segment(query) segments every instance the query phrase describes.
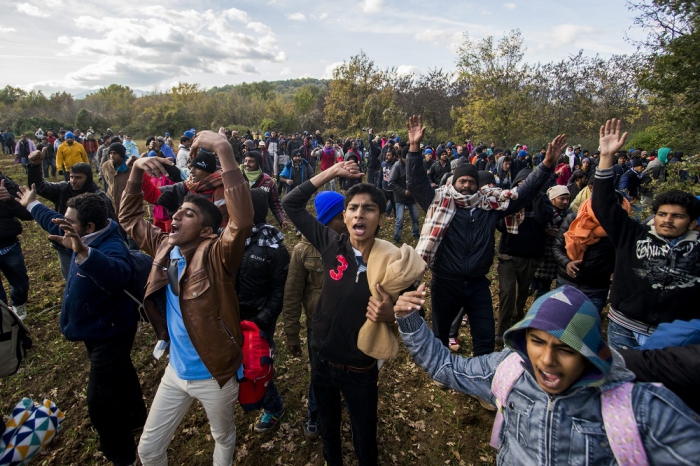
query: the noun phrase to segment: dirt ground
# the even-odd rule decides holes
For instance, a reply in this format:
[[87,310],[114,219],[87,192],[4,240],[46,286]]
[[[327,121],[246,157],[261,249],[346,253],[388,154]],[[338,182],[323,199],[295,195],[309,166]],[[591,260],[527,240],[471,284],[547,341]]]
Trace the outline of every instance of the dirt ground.
[[[68,341],[61,335],[58,323],[63,287],[56,255],[46,239],[47,234],[32,222],[25,222],[22,243],[31,284],[26,323],[31,329],[34,346],[28,353],[16,375],[0,380],[0,413],[7,416],[18,401],[25,396],[40,401],[45,398],[53,400],[64,411],[66,418],[61,430],[49,447],[35,458],[34,465],[99,465],[108,463],[99,451],[97,435],[89,420],[86,403],[86,391],[89,366],[86,351],[82,343]],[[379,377],[379,464],[467,465],[495,463],[495,452],[488,444],[494,416],[468,396],[440,388],[412,361],[403,345],[399,357],[384,364]],[[302,358],[294,358],[287,352],[281,324],[277,328],[278,351],[276,384],[288,410],[279,426],[270,432],[261,435],[253,431],[257,413],[245,414],[237,407],[236,422],[238,431],[236,463],[244,465],[323,465],[321,441],[307,441],[302,434],[310,371],[306,351]],[[169,459],[171,464],[194,465],[210,464],[214,446],[203,409],[196,401],[187,413],[170,446]],[[151,354],[156,341],[151,328],[145,323],[139,330],[131,355],[140,378],[146,402],[149,406],[167,363],[166,357],[156,362]],[[12,164],[10,156],[1,155],[0,170],[22,185],[27,182],[21,167]],[[351,442],[348,419],[343,423],[345,464],[356,464]],[[461,327],[462,355],[470,355],[471,345],[467,327]],[[391,240],[393,232],[393,221],[382,227],[381,237]],[[286,235],[286,244],[290,251],[298,240],[291,230]],[[408,218],[404,230],[404,240],[413,245]],[[495,280],[492,289],[495,311],[498,305]]]

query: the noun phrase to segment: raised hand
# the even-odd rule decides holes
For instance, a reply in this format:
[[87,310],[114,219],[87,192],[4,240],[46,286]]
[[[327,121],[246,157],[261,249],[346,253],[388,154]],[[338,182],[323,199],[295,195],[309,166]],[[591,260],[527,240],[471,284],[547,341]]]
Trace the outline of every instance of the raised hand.
[[29,204],[35,201],[37,196],[36,187],[33,183],[30,190],[25,186],[19,186],[19,193],[20,195],[15,198],[22,206],[26,208]]
[[51,221],[60,227],[64,234],[63,236],[55,235],[49,235],[49,240],[59,242],[65,247],[72,250],[81,258],[86,258],[88,253],[88,247],[83,242],[79,234],[70,222],[62,218],[56,218]]
[[548,145],[546,152],[545,158],[543,162],[547,167],[551,168],[555,166],[557,160],[562,153],[566,146],[567,142],[567,134],[560,134],[553,139]]
[[409,119],[406,125],[408,132],[408,141],[410,146],[409,150],[412,152],[420,152],[420,143],[423,138],[425,129],[426,129],[423,125],[422,119],[422,115],[412,115]]
[[613,118],[600,127],[600,137],[599,141],[600,151],[600,158],[611,157],[621,149],[625,142],[628,133],[626,132],[620,135],[621,127],[621,120]]
[[335,164],[332,169],[334,170],[334,177],[339,176],[345,178],[360,178],[365,175],[359,168],[358,164],[352,161],[344,161]]
[[135,158],[134,159],[132,170],[146,171],[150,176],[155,177],[162,175],[168,175],[164,165],[173,165],[173,162],[169,159],[162,157],[147,157]]
[[420,310],[425,302],[425,285],[423,282],[417,290],[403,293],[398,299],[394,306],[394,312],[396,317],[402,317],[416,310]]
[[41,163],[44,158],[44,154],[42,151],[36,150],[32,152],[31,152],[28,157],[30,162],[34,165],[37,165],[42,164]]

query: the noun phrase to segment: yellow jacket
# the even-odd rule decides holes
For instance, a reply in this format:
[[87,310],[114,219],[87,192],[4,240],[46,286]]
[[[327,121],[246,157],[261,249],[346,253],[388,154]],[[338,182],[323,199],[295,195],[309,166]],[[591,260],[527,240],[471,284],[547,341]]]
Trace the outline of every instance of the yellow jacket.
[[81,162],[88,163],[88,159],[87,154],[82,144],[75,142],[71,145],[68,145],[65,141],[59,145],[56,156],[56,165],[58,170],[69,171],[72,166]]

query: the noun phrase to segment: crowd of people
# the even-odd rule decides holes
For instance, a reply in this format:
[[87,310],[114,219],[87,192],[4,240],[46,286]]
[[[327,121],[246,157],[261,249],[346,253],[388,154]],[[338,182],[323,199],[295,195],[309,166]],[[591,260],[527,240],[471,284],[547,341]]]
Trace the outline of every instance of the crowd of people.
[[[617,119],[601,126],[599,148],[593,153],[568,145],[566,135],[559,135],[535,153],[522,145],[508,150],[473,142],[426,144],[420,115],[407,121],[407,138],[377,136],[371,128],[345,140],[315,134],[185,130],[178,140],[166,135],[149,137],[142,153],[129,134],[58,129],[21,136],[17,144],[9,128],[2,136],[7,154],[15,154],[27,174],[26,186],[0,174],[0,269],[11,286],[10,298],[0,295],[25,320],[29,283],[20,244],[21,221],[33,220],[49,233],[48,243],[55,249],[65,283],[59,326],[66,339],[84,342],[90,362],[87,402],[90,419],[99,434],[101,452],[114,464],[166,465],[168,446],[192,401],[200,400],[209,421],[216,465],[232,464],[236,441],[234,410],[244,379],[242,321],[276,354],[275,329],[281,315],[286,345],[293,357],[302,357],[301,314],[306,316],[307,349],[311,370],[304,434],[309,440],[321,437],[326,465],[342,465],[342,410],[349,415],[354,450],[360,465],[378,464],[378,379],[382,365],[399,351],[394,325],[413,358],[438,384],[476,397],[485,409],[497,411],[492,440],[500,464],[648,464],[693,464],[700,452],[700,406],[693,390],[700,388],[700,311],[694,307],[700,297],[699,198],[680,190],[654,194],[649,180],[661,180],[683,154],[666,149],[622,151],[626,138]],[[149,321],[157,337],[156,358],[168,351],[169,363],[148,410],[130,355],[139,319]],[[243,408],[261,410],[255,432],[273,430],[287,412],[273,377],[256,405]],[[140,253],[152,258],[145,289],[137,290]],[[462,356],[459,328],[468,324],[474,351],[472,357]],[[496,260],[498,308],[495,313],[488,275]],[[401,244],[405,211],[411,215],[413,244]],[[393,243],[376,237],[393,213]],[[301,240],[289,251],[282,231],[293,227]],[[430,289],[431,329],[425,321],[426,284]],[[637,219],[642,204],[652,205],[652,218]],[[680,175],[688,184],[698,182],[686,173]],[[267,223],[270,211],[280,228]],[[420,283],[429,268],[430,282]],[[420,225],[419,206],[426,214]]]

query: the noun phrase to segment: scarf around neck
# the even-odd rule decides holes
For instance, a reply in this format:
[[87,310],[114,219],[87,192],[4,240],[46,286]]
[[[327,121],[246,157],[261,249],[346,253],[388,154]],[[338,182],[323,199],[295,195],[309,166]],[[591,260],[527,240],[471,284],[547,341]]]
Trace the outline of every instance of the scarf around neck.
[[518,199],[517,189],[511,190],[504,190],[500,188],[493,188],[485,187],[469,197],[460,193],[451,185],[446,185],[437,189],[433,200],[427,212],[426,217],[416,250],[430,267],[434,259],[435,254],[445,234],[450,223],[454,217],[457,208],[463,208],[504,211],[508,208],[511,200]]
[[244,174],[245,174],[251,187],[253,186],[262,175],[262,170],[259,168],[258,170],[250,171],[245,171],[244,169]]

